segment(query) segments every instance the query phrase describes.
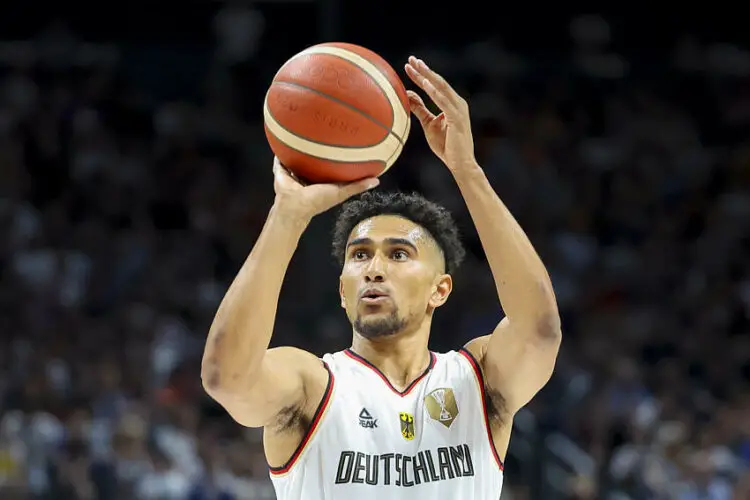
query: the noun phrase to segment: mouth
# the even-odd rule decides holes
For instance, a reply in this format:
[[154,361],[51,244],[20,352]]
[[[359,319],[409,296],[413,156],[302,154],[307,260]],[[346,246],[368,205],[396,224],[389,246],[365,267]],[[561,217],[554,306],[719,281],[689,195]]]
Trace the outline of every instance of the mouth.
[[368,304],[376,304],[384,301],[388,299],[389,295],[381,290],[365,290],[360,296],[360,300]]

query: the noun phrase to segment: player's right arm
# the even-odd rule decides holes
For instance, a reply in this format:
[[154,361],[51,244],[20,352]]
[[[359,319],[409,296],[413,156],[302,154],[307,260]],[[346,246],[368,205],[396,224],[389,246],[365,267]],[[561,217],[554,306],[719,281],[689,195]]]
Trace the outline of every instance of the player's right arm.
[[[344,185],[323,184],[303,186],[291,177],[276,160],[274,170],[276,197],[263,229],[254,247],[223,298],[210,329],[204,352],[201,375],[204,388],[240,424],[251,427],[262,427],[274,422],[283,410],[301,408],[309,397],[314,399],[315,386],[320,386],[318,398],[322,396],[327,380],[327,374],[320,360],[312,354],[292,347],[268,348],[273,331],[279,295],[286,271],[301,236],[313,217],[352,196],[377,185],[377,178]],[[313,401],[309,406],[315,407],[319,401]]]

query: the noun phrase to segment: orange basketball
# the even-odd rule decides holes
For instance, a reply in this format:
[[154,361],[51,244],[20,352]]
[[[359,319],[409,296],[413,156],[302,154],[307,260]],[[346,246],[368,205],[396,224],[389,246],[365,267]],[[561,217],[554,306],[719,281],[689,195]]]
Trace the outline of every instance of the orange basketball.
[[301,178],[311,183],[332,182],[347,182],[380,175],[389,169],[400,155],[410,130],[410,120],[408,100],[404,85],[394,70],[382,57],[363,47],[344,43],[325,43],[310,47],[289,59],[276,74],[266,96],[264,107],[265,130],[271,148],[282,164]]

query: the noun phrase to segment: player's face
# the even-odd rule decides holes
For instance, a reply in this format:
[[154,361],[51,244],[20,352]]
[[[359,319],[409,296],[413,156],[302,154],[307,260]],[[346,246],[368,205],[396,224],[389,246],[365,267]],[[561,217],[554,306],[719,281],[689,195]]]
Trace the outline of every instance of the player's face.
[[358,224],[350,234],[340,281],[341,302],[356,331],[365,337],[372,338],[396,334],[412,326],[416,327],[435,309],[446,301],[452,288],[451,277],[444,273],[444,260],[441,250],[426,230],[411,221],[398,216],[383,215],[367,219]]

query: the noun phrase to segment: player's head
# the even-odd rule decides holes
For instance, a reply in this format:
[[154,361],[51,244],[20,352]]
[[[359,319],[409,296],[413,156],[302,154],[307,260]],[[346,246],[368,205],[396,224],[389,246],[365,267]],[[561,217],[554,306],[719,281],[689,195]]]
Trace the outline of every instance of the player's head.
[[419,326],[438,307],[445,303],[452,289],[451,273],[460,265],[465,253],[454,220],[446,209],[417,194],[394,192],[369,191],[343,204],[334,228],[333,253],[342,265],[340,284],[341,304],[357,332],[364,337],[373,338],[388,336]]

